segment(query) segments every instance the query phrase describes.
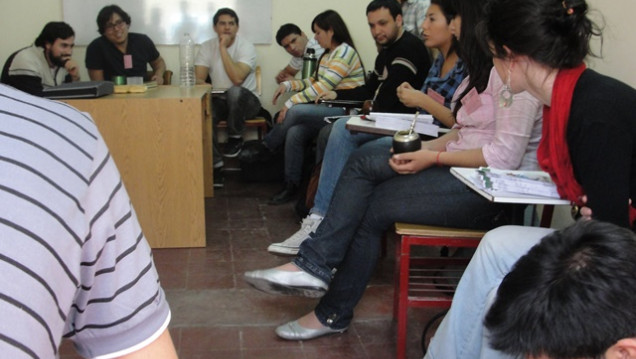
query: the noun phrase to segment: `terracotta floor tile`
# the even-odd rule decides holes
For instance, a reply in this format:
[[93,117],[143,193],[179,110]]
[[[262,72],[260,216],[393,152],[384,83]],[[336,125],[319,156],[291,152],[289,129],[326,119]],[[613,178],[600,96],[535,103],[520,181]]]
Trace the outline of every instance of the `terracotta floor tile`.
[[367,288],[364,295],[358,304],[355,309],[355,317],[358,319],[375,319],[392,317],[393,309],[393,285],[372,285]]
[[242,331],[243,333],[243,349],[279,348],[298,349],[302,349],[302,344],[297,341],[289,341],[277,337],[274,331],[277,325],[267,325],[263,326],[255,326],[243,327]]
[[396,328],[395,323],[390,317],[376,320],[363,320],[355,319],[353,324],[362,344],[367,345],[389,344],[394,345],[396,340]]
[[212,327],[181,328],[181,337],[179,351],[180,355],[184,358],[189,358],[195,355],[205,354],[215,350],[239,351],[241,347],[241,332],[240,328],[234,327],[216,326]]
[[184,263],[170,262],[155,262],[155,265],[159,274],[160,281],[162,286],[164,290],[171,289],[184,289],[186,286],[186,282],[189,269],[187,265],[187,261],[184,261]]
[[258,348],[254,349],[246,349],[242,351],[243,359],[281,359],[286,358],[293,359],[301,359],[308,358],[301,348]]
[[233,261],[232,251],[231,248],[228,246],[223,248],[212,248],[208,247],[202,248],[192,248],[190,254],[189,265],[193,265],[207,263],[229,262]]
[[[226,174],[226,188],[214,192],[216,196],[205,201],[207,244],[204,248],[154,250],[153,255],[172,310],[171,334],[182,359],[206,359],[215,358],[232,359],[289,358],[309,359],[352,358],[391,358],[395,356],[395,323],[392,318],[393,302],[393,279],[395,238],[387,237],[387,255],[380,259],[368,288],[356,309],[354,321],[346,333],[300,342],[282,340],[275,335],[274,330],[277,326],[304,315],[315,308],[317,299],[270,295],[251,288],[243,279],[244,271],[274,267],[289,262],[293,257],[278,257],[267,253],[266,248],[270,243],[282,241],[299,229],[299,219],[294,210],[294,202],[278,206],[267,205],[268,198],[279,189],[280,183],[248,183],[237,181],[238,174]],[[420,337],[426,320],[438,311],[432,310],[410,310],[409,315],[408,342],[408,358],[421,358]],[[62,359],[80,359],[66,354]]]
[[186,282],[187,289],[198,290],[202,290],[212,288],[217,289],[232,289],[236,287],[233,268],[234,264],[230,261],[220,262],[215,263],[207,260],[205,262],[196,264],[190,266]]
[[238,350],[211,350],[203,354],[196,354],[189,356],[180,356],[181,359],[243,359],[244,357],[242,351]]
[[335,344],[328,346],[310,346],[312,342],[307,342],[304,348],[305,358],[310,359],[341,359],[345,358],[350,359],[363,359],[368,357],[364,348],[361,344],[348,345],[344,346]]

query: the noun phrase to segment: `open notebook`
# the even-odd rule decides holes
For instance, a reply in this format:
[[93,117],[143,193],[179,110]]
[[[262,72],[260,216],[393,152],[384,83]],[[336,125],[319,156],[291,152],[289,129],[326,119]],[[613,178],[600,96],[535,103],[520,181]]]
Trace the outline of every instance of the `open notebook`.
[[482,167],[483,168],[472,168],[452,167],[451,172],[454,176],[484,197],[493,202],[508,203],[539,204],[570,205],[569,201],[560,198],[556,190],[556,186],[551,180],[548,174],[542,171],[524,171],[500,170]]

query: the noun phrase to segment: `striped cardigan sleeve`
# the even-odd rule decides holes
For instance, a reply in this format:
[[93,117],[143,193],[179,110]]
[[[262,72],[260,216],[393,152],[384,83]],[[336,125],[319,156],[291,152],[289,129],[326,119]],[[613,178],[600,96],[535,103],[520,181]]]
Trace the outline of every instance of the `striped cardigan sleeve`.
[[299,91],[286,102],[285,106],[289,108],[295,104],[302,103],[312,102],[323,93],[333,90],[348,89],[354,88],[364,84],[364,72],[360,58],[356,50],[344,42],[339,46],[330,54],[323,57],[320,62],[317,80],[313,78],[312,79],[288,81],[284,83],[288,91]]

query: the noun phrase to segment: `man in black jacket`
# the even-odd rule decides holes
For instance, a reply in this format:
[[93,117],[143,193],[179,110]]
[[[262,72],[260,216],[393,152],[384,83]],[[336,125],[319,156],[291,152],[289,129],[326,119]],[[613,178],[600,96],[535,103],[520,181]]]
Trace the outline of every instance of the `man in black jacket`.
[[[327,99],[364,101],[369,99],[373,100],[373,111],[378,112],[403,113],[414,113],[415,109],[404,106],[397,96],[397,87],[406,81],[414,88],[421,88],[431,66],[430,59],[426,48],[421,40],[404,29],[400,5],[394,0],[374,0],[367,6],[367,17],[371,33],[380,51],[376,59],[374,71],[370,76],[365,85],[354,89],[333,91],[327,93],[322,97]],[[271,244],[268,248],[268,252],[279,255],[295,255],[301,242],[307,238],[317,227],[326,211],[328,204],[317,200],[312,209],[311,214],[304,218],[300,230],[295,233],[283,242]],[[326,126],[321,129],[318,139],[317,162],[321,160],[330,131],[331,126]],[[276,204],[285,202],[292,198],[293,193],[284,191],[276,195],[279,200]],[[336,172],[326,161],[322,171],[330,171],[339,175],[340,167]],[[346,117],[337,121],[347,121]]]
[[371,33],[379,49],[373,72],[367,80],[366,85],[352,89],[331,91],[321,97],[327,100],[345,100],[362,101],[373,99],[373,110],[377,112],[406,113],[413,113],[415,109],[407,107],[400,102],[396,94],[397,87],[404,82],[410,83],[413,88],[420,88],[428,73],[431,63],[427,50],[421,39],[404,30],[400,6],[395,1],[377,0],[371,2],[367,8],[367,17]]

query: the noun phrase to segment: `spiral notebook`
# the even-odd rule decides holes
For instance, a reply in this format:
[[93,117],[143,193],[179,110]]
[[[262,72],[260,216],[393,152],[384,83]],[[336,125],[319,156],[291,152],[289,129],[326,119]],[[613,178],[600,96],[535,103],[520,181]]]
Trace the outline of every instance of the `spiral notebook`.
[[493,202],[506,203],[540,204],[569,205],[569,201],[560,198],[556,190],[556,186],[551,180],[548,174],[542,171],[522,171],[500,170],[483,167],[479,168],[472,168],[452,167],[451,172],[454,176],[484,197]]

